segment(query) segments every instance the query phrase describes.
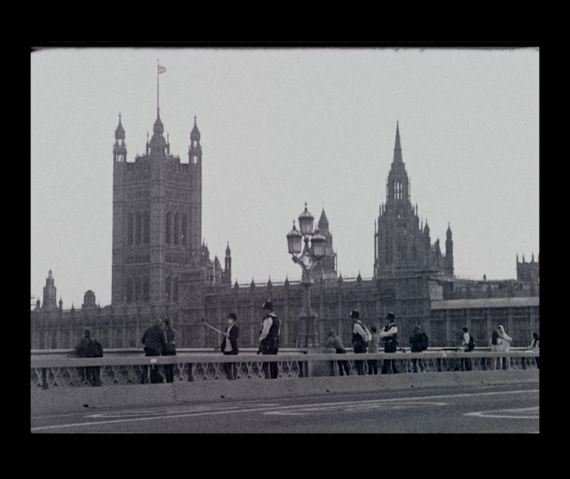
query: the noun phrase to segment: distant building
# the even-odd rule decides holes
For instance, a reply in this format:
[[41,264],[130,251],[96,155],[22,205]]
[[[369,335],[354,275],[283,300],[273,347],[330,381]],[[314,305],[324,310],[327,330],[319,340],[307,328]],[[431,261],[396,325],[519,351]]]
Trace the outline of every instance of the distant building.
[[153,134],[146,144],[146,154],[135,157],[134,161],[127,160],[126,134],[119,114],[119,123],[115,131],[115,143],[113,147],[113,220],[112,305],[139,303],[154,304],[165,304],[178,301],[180,277],[189,272],[195,281],[206,284],[224,283],[231,284],[231,258],[228,245],[224,271],[217,257],[212,262],[208,248],[202,239],[202,150],[196,116],[191,130],[187,161],[171,154],[168,136],[164,138],[164,128],[157,105],[157,115],[153,128]]
[[386,202],[380,205],[378,219],[375,225],[375,251],[374,271],[377,278],[393,277],[405,273],[423,272],[444,274],[450,276],[454,274],[452,232],[449,225],[446,233],[445,256],[442,252],[438,238],[432,246],[428,222],[420,224],[417,203],[415,207],[411,204],[410,183],[403,160],[399,128],[397,124],[393,159],[386,183]]
[[530,262],[526,262],[524,254],[522,257],[522,262],[519,262],[519,258],[517,253],[516,261],[516,265],[517,281],[524,284],[532,285],[536,287],[539,285],[539,260],[535,261],[534,254],[532,254]]
[[[256,347],[262,316],[261,303],[270,298],[281,321],[281,343],[283,347],[294,347],[298,336],[298,319],[304,300],[302,284],[294,281],[232,283],[232,256],[228,242],[223,267],[217,257],[210,259],[210,252],[202,237],[202,149],[196,117],[191,131],[187,161],[172,155],[158,107],[152,138],[146,142],[146,153],[128,162],[124,128],[120,115],[113,150],[113,216],[112,295],[111,306],[98,308],[93,290],[86,291],[81,309],[63,310],[61,300],[57,309],[54,281],[50,270],[45,286],[42,306],[38,303],[31,313],[32,348],[70,348],[88,325],[104,347],[140,347],[141,334],[155,318],[168,316],[176,324],[178,347],[217,347],[220,338],[204,326],[202,319],[222,328],[228,311],[236,312],[240,325],[240,341],[243,346]],[[452,231],[448,224],[444,255],[438,238],[432,245],[428,223],[420,222],[417,205],[413,207],[410,198],[410,183],[403,161],[399,125],[397,125],[394,152],[386,188],[386,202],[380,205],[374,236],[373,278],[347,278],[337,273],[337,258],[327,216],[323,208],[317,227],[326,238],[325,257],[312,274],[314,284],[311,289],[312,306],[318,317],[318,331],[321,342],[330,329],[335,329],[349,344],[351,331],[350,311],[357,308],[367,324],[381,326],[388,311],[396,314],[403,343],[416,324],[422,324],[434,345],[457,344],[462,326],[472,321],[476,324],[478,337],[489,334],[490,325],[502,318],[514,328],[515,345],[529,343],[528,333],[539,323],[538,298],[524,302],[516,297],[538,296],[538,262],[517,262],[517,280],[470,280],[457,277],[454,268]]]
[[43,289],[43,296],[42,309],[47,310],[57,309],[56,294],[56,289],[52,272],[53,271],[49,269],[48,276],[46,279],[46,283]]

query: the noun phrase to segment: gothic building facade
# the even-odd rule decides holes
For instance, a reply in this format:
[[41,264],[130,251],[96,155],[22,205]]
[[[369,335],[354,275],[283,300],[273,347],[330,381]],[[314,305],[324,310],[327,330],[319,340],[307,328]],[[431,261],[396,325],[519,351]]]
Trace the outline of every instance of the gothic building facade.
[[[223,267],[217,257],[211,260],[208,248],[202,239],[202,150],[200,133],[195,118],[186,159],[172,155],[158,107],[152,138],[147,140],[145,154],[128,161],[125,131],[120,116],[113,149],[113,209],[112,304],[102,308],[95,304],[95,293],[87,291],[81,308],[63,310],[61,298],[59,308],[55,306],[56,290],[51,270],[46,281],[43,304],[38,301],[31,314],[32,348],[71,348],[88,325],[104,347],[140,347],[140,336],[155,318],[170,317],[177,332],[177,347],[218,347],[219,337],[204,326],[203,319],[222,329],[227,314],[232,311],[237,314],[240,325],[240,346],[256,347],[262,313],[261,304],[270,298],[281,321],[281,343],[283,347],[296,347],[298,315],[302,312],[304,288],[299,282],[286,280],[244,284],[232,283],[232,257],[228,242]],[[394,153],[386,185],[386,202],[380,205],[374,236],[373,278],[350,278],[337,275],[337,259],[328,218],[323,208],[317,227],[326,239],[325,256],[312,275],[311,295],[313,308],[318,315],[318,332],[321,342],[330,329],[337,331],[348,346],[351,336],[350,310],[359,309],[366,324],[380,326],[387,312],[392,311],[397,315],[403,347],[414,326],[421,323],[434,347],[460,342],[461,326],[471,324],[478,344],[483,344],[497,320],[508,325],[517,345],[528,344],[529,334],[538,324],[538,262],[517,262],[517,280],[465,280],[454,276],[452,231],[448,226],[444,255],[438,240],[432,245],[428,223],[420,223],[417,205],[412,207],[409,180],[403,160],[399,128],[397,124]]]
[[374,271],[375,277],[380,278],[390,277],[412,272],[423,272],[450,276],[454,275],[453,256],[453,245],[452,232],[449,225],[446,234],[445,254],[442,253],[439,238],[432,245],[428,221],[420,223],[417,204],[413,206],[411,201],[410,188],[410,183],[403,159],[399,128],[397,124],[393,159],[386,183],[386,202],[379,205],[379,217],[375,223],[375,238]]
[[135,157],[134,162],[127,159],[126,133],[120,117],[115,133],[115,143],[113,147],[113,239],[112,262],[112,304],[134,303],[163,304],[177,301],[179,294],[179,280],[184,273],[192,272],[203,284],[211,284],[225,281],[230,284],[231,262],[229,244],[226,252],[225,269],[216,256],[212,262],[207,245],[202,241],[202,165],[203,157],[200,134],[195,116],[186,160],[170,153],[169,136],[165,137],[159,106],[150,141],[147,134],[146,153]]

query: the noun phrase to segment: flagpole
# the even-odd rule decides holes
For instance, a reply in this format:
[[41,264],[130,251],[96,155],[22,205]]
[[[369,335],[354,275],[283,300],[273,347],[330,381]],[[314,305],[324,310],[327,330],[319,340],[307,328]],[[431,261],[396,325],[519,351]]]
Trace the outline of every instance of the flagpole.
[[159,115],[159,61],[157,58],[157,118]]

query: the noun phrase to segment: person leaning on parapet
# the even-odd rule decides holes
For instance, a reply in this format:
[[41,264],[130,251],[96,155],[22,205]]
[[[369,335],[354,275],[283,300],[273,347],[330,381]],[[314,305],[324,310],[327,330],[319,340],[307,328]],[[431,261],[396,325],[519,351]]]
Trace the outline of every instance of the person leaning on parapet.
[[[508,352],[510,348],[510,344],[512,341],[512,337],[509,336],[502,325],[498,325],[497,330],[498,335],[497,342],[497,351],[502,352]],[[510,358],[506,357],[502,357],[502,365],[503,369],[510,369]]]
[[[380,339],[379,335],[375,326],[371,326],[371,337],[368,346],[368,353],[374,354],[378,352],[379,341]],[[368,374],[372,374],[377,375],[378,373],[378,359],[367,360],[368,370]]]
[[[463,335],[463,340],[461,346],[464,352],[469,352],[473,351],[475,347],[475,343],[473,337],[469,332],[467,327],[462,327]],[[463,370],[468,371],[472,370],[472,365],[471,358],[462,358],[461,361],[463,368]]]
[[[387,322],[384,328],[380,330],[379,336],[384,341],[384,353],[394,353],[397,351],[398,341],[397,339],[398,329],[396,325],[394,313],[390,312],[386,317]],[[392,373],[396,374],[398,371],[396,365],[396,361],[391,359],[384,359],[382,369],[382,374]]]
[[[263,305],[264,316],[263,319],[259,339],[259,348],[257,354],[270,355],[274,355],[278,354],[279,342],[279,320],[273,312],[273,306],[271,301],[265,301]],[[278,366],[276,362],[272,362],[270,363],[264,363],[263,368],[266,379],[272,378],[273,379],[278,377]]]
[[[342,342],[341,338],[337,335],[331,330],[329,333],[325,343],[325,352],[328,353],[345,354],[346,350]],[[350,375],[350,370],[349,366],[348,361],[344,360],[336,360],[339,371],[339,375],[342,376],[346,373],[347,376]],[[334,376],[334,361],[331,361],[331,375]]]
[[[158,318],[154,324],[154,325],[147,329],[143,335],[141,341],[144,345],[145,356],[161,356],[163,350],[166,344],[166,338],[164,330],[162,328],[162,321]],[[163,378],[160,373],[158,365],[151,365],[150,376],[150,383],[163,383]],[[148,367],[146,364],[143,369],[142,383],[147,383]]]
[[[79,358],[90,358],[103,357],[103,349],[101,344],[96,339],[91,336],[91,330],[87,327],[84,331],[84,336],[76,346],[75,350]],[[89,382],[92,386],[101,386],[100,375],[100,366],[90,366],[84,368],[83,371],[84,379]]]
[[[176,330],[173,329],[170,324],[170,321],[167,317],[164,321],[164,327],[165,343],[162,351],[162,355],[167,356],[176,356],[176,347],[175,342],[176,334]],[[171,383],[174,381],[173,364],[165,364],[164,366],[166,381],[167,383]]]
[[[235,313],[232,312],[227,315],[227,323],[228,325],[221,343],[220,349],[224,355],[238,355],[239,353],[238,341],[239,337],[239,328],[237,322],[237,317]],[[223,364],[224,370],[228,379],[233,380],[237,379],[237,364],[227,362]]]
[[[529,346],[530,347],[527,348],[536,353],[539,353],[540,341],[539,336],[535,331],[532,336],[534,336],[533,337]],[[538,355],[535,359],[536,365],[538,369],[539,367],[539,359]]]
[[[413,330],[412,334],[410,336],[409,341],[411,345],[411,353],[419,353],[427,350],[429,343],[429,339],[426,333],[422,329],[420,325],[416,325]],[[418,372],[418,365],[419,363],[420,370],[424,371],[423,359],[419,358],[412,358],[413,372],[416,373]]]
[[[360,314],[358,310],[352,310],[350,317],[353,321],[352,342],[354,354],[362,354],[367,352],[368,343],[371,339],[371,333],[360,319]],[[364,369],[364,363],[361,359],[354,362],[359,376],[365,374]]]

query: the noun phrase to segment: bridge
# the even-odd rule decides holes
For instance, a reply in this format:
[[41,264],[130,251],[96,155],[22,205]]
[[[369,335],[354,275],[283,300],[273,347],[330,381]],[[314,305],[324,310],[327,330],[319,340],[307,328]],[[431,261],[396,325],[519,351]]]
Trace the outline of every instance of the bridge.
[[[439,348],[419,353],[408,352],[363,354],[324,354],[292,349],[275,356],[260,356],[251,349],[237,356],[223,356],[210,350],[180,350],[176,356],[144,357],[139,350],[108,351],[104,358],[73,358],[70,351],[33,352],[31,363],[31,392],[32,432],[212,432],[218,431],[251,432],[263,431],[271,423],[271,432],[347,432],[356,428],[356,432],[466,432],[470,428],[484,432],[538,432],[538,353],[521,349],[504,353],[492,352],[483,348],[470,352],[447,350]],[[389,360],[396,366],[398,374],[357,375],[357,361],[378,361],[379,367]],[[144,380],[152,366],[159,367],[172,366],[174,379],[173,383],[147,384]],[[85,368],[99,368],[102,387],[92,387],[86,382]],[[223,367],[232,363],[237,373],[237,380],[228,380]],[[275,364],[278,374],[276,379],[264,379],[268,364]],[[346,361],[351,375],[338,376],[338,360]],[[441,422],[429,422],[430,418],[441,417]],[[276,421],[281,416],[287,416],[287,421]]]

